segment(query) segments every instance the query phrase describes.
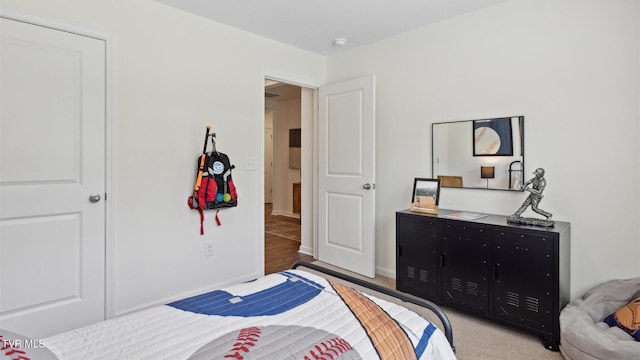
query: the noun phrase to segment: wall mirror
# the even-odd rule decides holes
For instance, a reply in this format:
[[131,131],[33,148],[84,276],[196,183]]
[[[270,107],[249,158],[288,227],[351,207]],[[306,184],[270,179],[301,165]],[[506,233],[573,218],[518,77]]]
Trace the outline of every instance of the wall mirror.
[[433,154],[432,165],[433,177],[441,180],[441,187],[451,187],[521,191],[524,178],[524,116],[509,116],[497,118],[470,120],[432,124],[432,138]]

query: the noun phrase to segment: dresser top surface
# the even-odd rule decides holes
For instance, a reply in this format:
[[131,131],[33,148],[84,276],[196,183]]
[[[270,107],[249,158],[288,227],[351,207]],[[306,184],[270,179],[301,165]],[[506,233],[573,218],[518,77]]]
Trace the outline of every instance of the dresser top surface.
[[555,223],[553,227],[549,227],[517,224],[507,222],[507,216],[484,213],[472,212],[478,214],[487,215],[477,219],[464,219],[448,217],[449,214],[460,212],[470,212],[465,210],[458,210],[444,209],[440,208],[437,215],[423,214],[410,211],[409,209],[398,211],[398,213],[405,214],[409,214],[418,216],[431,217],[447,220],[490,225],[502,226],[519,229],[527,229],[540,231],[555,232],[560,233],[570,228],[570,222],[554,221]]

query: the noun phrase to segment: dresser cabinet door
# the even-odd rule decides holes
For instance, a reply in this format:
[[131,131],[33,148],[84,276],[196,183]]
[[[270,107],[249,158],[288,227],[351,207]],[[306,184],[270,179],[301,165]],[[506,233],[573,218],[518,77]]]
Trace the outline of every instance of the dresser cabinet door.
[[494,230],[493,252],[494,304],[494,316],[513,323],[539,331],[552,333],[553,314],[554,284],[555,275],[554,268],[554,240],[553,235],[543,235],[501,230]]
[[397,289],[402,291],[436,301],[437,291],[437,228],[436,223],[433,219],[423,216],[415,216],[398,214],[396,219],[397,243],[397,266]]
[[441,281],[442,285],[441,294],[441,300],[484,314],[488,314],[488,306],[489,302],[488,293],[489,288],[488,271],[488,255],[489,247],[487,241],[486,230],[480,227],[452,222],[443,222],[442,227],[440,263],[442,277]]

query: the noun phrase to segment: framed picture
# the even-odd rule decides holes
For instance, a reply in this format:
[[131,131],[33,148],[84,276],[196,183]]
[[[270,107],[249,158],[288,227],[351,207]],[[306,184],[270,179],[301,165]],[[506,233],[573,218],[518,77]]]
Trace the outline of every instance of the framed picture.
[[512,129],[511,118],[493,118],[495,119],[477,120],[473,120],[473,156],[513,156],[513,148]]
[[437,214],[438,210],[440,187],[441,179],[419,178],[415,178],[414,183],[410,210],[413,211],[433,214]]

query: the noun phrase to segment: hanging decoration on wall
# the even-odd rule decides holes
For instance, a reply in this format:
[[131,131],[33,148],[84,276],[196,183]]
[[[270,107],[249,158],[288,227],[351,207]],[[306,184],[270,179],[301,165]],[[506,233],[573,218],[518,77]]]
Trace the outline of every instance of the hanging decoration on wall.
[[289,129],[289,169],[301,169],[301,128],[295,129]]
[[[227,155],[216,150],[215,139],[216,133],[210,133],[211,126],[207,125],[205,138],[203,152],[198,158],[196,181],[194,186],[193,195],[188,198],[188,204],[190,208],[198,210],[200,215],[200,234],[204,235],[204,210],[217,209],[215,219],[218,226],[220,226],[221,222],[218,215],[220,208],[233,207],[237,206],[237,191],[232,178],[231,171],[235,166],[231,164]],[[207,146],[210,139],[212,146],[212,151],[207,152]]]
[[[545,171],[543,168],[538,168],[533,173],[535,176],[524,184],[524,190],[530,192],[529,196],[525,200],[519,209],[512,215],[507,218],[507,222],[512,223],[550,227],[554,226],[554,221],[551,221],[552,214],[537,207],[544,195],[542,194],[546,186]],[[545,216],[545,219],[522,217],[521,214],[531,205],[531,210],[541,215]]]

